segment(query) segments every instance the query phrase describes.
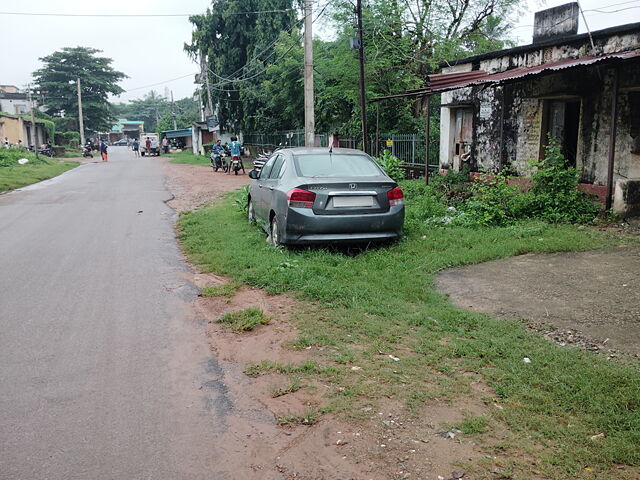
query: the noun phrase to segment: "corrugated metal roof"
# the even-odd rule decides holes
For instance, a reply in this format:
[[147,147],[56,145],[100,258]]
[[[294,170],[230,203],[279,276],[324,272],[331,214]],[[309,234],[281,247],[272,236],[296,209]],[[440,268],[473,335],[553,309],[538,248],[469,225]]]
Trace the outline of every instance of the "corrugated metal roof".
[[640,57],[640,50],[636,50],[597,56],[590,56],[573,59],[564,59],[531,67],[521,67],[493,74],[489,74],[483,70],[445,74],[428,75],[428,86],[421,89],[410,90],[403,93],[375,98],[370,101],[377,101],[395,98],[429,95],[458,89],[476,85],[485,85],[506,83],[530,76],[535,76],[565,69],[591,65],[602,62],[604,63],[619,60],[621,61]]
[[590,56],[573,59],[564,59],[535,66],[529,67],[522,67],[493,74],[488,74],[480,70],[473,72],[467,72],[468,74],[477,73],[476,79],[471,75],[466,76],[458,73],[451,74],[429,75],[429,89],[431,93],[438,93],[470,86],[475,85],[494,84],[498,84],[513,80],[517,80],[529,76],[535,76],[547,72],[551,72],[575,67],[592,65],[597,63],[618,60],[627,60],[633,58],[640,57],[640,51],[629,51],[597,56]]

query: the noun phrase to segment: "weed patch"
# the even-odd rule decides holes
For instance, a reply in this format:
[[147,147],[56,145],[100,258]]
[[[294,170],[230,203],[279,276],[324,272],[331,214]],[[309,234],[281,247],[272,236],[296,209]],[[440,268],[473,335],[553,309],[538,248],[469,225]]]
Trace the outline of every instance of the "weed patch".
[[225,296],[230,298],[234,296],[237,292],[240,286],[237,282],[229,282],[222,285],[211,286],[202,288],[200,292],[200,296],[207,297]]
[[299,391],[302,386],[300,379],[294,379],[293,381],[285,386],[279,386],[273,388],[271,394],[272,398],[275,398]]
[[254,308],[250,308],[239,311],[225,314],[220,318],[219,323],[227,326],[237,332],[251,331],[256,327],[260,325],[269,323],[269,318],[265,316],[261,309]]

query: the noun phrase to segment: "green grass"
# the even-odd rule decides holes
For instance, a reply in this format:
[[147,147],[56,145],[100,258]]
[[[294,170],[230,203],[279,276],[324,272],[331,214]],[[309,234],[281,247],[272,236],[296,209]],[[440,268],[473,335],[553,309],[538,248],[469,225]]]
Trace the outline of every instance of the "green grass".
[[183,152],[171,153],[163,156],[171,158],[170,163],[180,164],[201,165],[210,166],[210,160],[208,156],[196,155],[189,151],[181,151]]
[[[218,205],[182,215],[179,222],[180,240],[190,259],[205,269],[266,290],[272,294],[285,292],[306,302],[296,316],[300,337],[291,345],[296,348],[321,347],[329,367],[310,364],[303,374],[317,377],[334,385],[329,406],[338,414],[357,419],[362,408],[387,397],[403,400],[411,412],[419,415],[422,407],[432,400],[451,401],[471,393],[470,374],[492,386],[502,410],[496,409],[491,421],[502,421],[522,442],[510,442],[501,453],[517,458],[523,441],[543,459],[542,469],[548,478],[560,479],[577,476],[586,464],[603,475],[617,474],[614,464],[640,465],[640,372],[637,364],[614,363],[592,353],[557,347],[551,342],[526,330],[520,322],[495,319],[453,307],[434,287],[433,275],[450,268],[532,252],[576,251],[606,247],[620,243],[621,239],[588,229],[529,221],[501,228],[425,227],[413,221],[404,240],[390,247],[357,251],[340,251],[320,249],[276,249],[266,244],[264,235],[257,227],[249,226],[243,214],[231,207],[231,197]],[[300,375],[299,369],[261,362],[247,369],[247,373],[257,375],[272,371]],[[603,432],[607,437],[593,443],[590,436]],[[522,357],[529,357],[533,363],[525,364]]]
[[236,282],[231,281],[222,285],[211,286],[202,288],[200,292],[200,296],[207,297],[224,296],[229,298],[234,297],[240,287],[240,285]]
[[239,312],[228,313],[222,316],[219,320],[219,322],[237,332],[251,331],[259,325],[268,324],[269,320],[259,308],[248,308],[238,311]]
[[79,165],[79,162],[63,162],[53,159],[49,159],[47,163],[39,163],[5,167],[0,167],[0,192],[11,190],[29,185],[44,180],[54,177]]
[[300,378],[296,378],[285,386],[278,386],[273,388],[271,394],[273,398],[275,398],[289,394],[298,391],[302,386]]
[[483,433],[487,430],[489,421],[486,417],[477,415],[465,415],[463,421],[454,427],[458,429],[464,434],[479,434]]

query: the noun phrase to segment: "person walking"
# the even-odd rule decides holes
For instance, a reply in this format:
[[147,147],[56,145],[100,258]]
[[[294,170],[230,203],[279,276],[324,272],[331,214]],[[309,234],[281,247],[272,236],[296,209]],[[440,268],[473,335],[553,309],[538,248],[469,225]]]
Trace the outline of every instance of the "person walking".
[[164,154],[168,154],[169,152],[169,142],[167,137],[165,136],[162,141],[163,151]]
[[138,139],[133,139],[132,145],[132,149],[136,157],[139,157],[139,144],[140,146]]
[[103,141],[100,142],[100,146],[99,148],[103,163],[104,162],[108,162],[107,146],[105,142]]
[[146,137],[145,144],[145,152],[148,157],[150,155],[151,145],[152,143],[150,137]]

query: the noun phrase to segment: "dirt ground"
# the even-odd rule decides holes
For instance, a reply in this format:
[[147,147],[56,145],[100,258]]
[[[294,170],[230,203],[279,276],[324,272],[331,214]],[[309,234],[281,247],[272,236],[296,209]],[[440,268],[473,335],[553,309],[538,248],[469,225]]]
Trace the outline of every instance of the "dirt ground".
[[[304,384],[296,392],[274,397],[274,389],[286,386],[289,379],[279,374],[268,374],[253,378],[243,374],[246,367],[264,360],[286,363],[312,360],[327,363],[317,347],[297,351],[287,348],[287,343],[299,336],[290,316],[300,305],[285,295],[270,296],[258,289],[243,287],[232,297],[199,297],[193,305],[193,320],[206,327],[206,334],[213,355],[209,366],[213,380],[205,385],[213,401],[212,409],[227,408],[227,428],[224,434],[225,468],[238,472],[237,478],[261,480],[267,479],[340,480],[348,479],[379,480],[402,478],[430,480],[477,479],[466,466],[480,462],[490,465],[493,479],[503,478],[501,471],[510,460],[487,454],[487,445],[479,446],[472,437],[466,437],[448,426],[462,420],[467,413],[480,415],[500,406],[492,391],[479,380],[469,379],[476,395],[453,403],[434,402],[417,414],[408,415],[403,405],[391,399],[362,410],[363,418],[352,423],[339,420],[330,414],[321,415],[314,425],[278,426],[278,416],[299,415],[321,408],[328,403],[327,395],[335,386],[320,383]],[[203,167],[166,163],[167,184],[175,198],[167,203],[178,211],[190,210],[216,201],[220,195],[249,181],[248,176],[230,177]],[[260,307],[270,319],[270,323],[248,333],[238,334],[223,328],[217,321],[222,315],[250,307]],[[227,279],[208,273],[198,273],[195,267],[187,280],[201,288],[225,284]],[[497,429],[490,442],[508,442],[508,433]],[[353,368],[347,364],[337,368]]]
[[170,192],[174,195],[173,199],[166,203],[177,212],[186,212],[215,202],[222,194],[233,191],[250,182],[248,175],[228,175],[220,171],[215,173],[209,166],[203,166],[171,163],[163,158],[167,186]]
[[459,268],[442,274],[437,278],[438,288],[447,294],[452,302],[460,307],[490,314],[497,317],[521,319],[564,347],[574,345],[614,357],[623,352],[640,358],[640,246],[622,246],[606,250],[538,255],[531,254]]

